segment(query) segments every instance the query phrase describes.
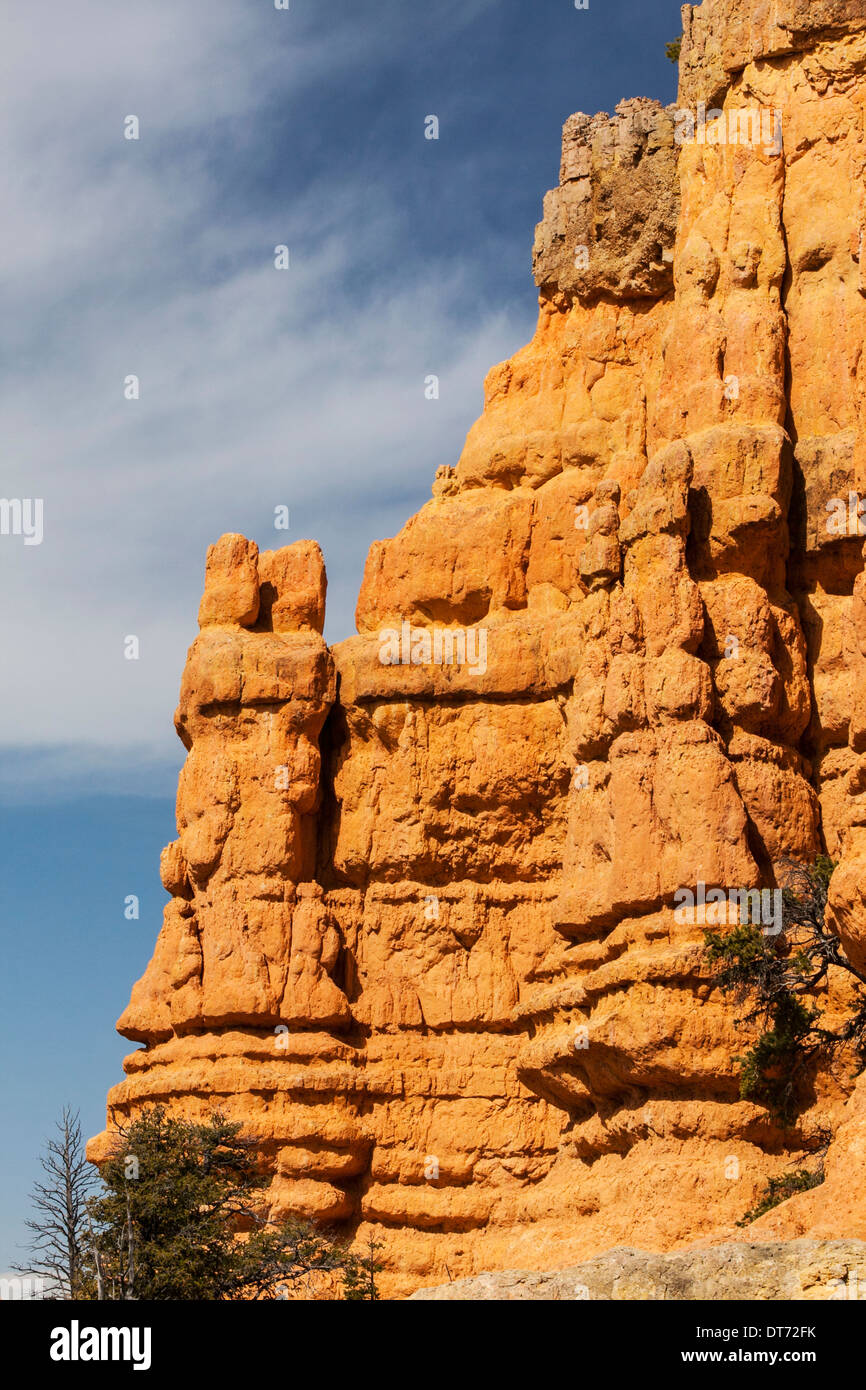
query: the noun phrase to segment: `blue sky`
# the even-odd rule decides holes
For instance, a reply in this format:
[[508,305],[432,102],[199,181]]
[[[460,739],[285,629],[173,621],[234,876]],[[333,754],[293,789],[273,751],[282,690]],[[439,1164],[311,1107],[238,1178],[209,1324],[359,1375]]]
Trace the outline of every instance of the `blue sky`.
[[[532,336],[537,309],[530,250],[544,192],[557,183],[561,126],[571,112],[609,110],[624,96],[675,99],[675,73],[663,46],[681,31],[679,0],[595,0],[579,12],[570,0],[300,0],[278,12],[270,0],[43,1],[7,12],[0,61],[0,156],[7,177],[0,240],[2,496],[44,499],[44,542],[0,535],[0,708],[0,919],[3,928],[0,1226],[0,1272],[16,1258],[40,1147],[65,1102],[79,1107],[88,1134],[102,1127],[105,1094],[130,1046],[112,1028],[152,950],[165,900],[158,878],[158,850],[174,836],[174,789],[183,751],[171,727],[183,660],[195,632],[206,547],[225,530],[242,531],[265,548],[311,535],[322,543],[329,573],[329,640],[349,636],[366,551],[374,539],[393,534],[428,497],[436,467],[455,462],[481,404],[483,375]],[[290,507],[290,533],[273,531],[274,507]],[[273,269],[275,245],[290,246],[291,270]],[[426,374],[441,376],[440,400],[424,399]],[[140,920],[124,920],[126,894],[141,897]],[[123,659],[126,635],[140,637],[140,661]],[[139,116],[140,140],[123,139],[124,117]],[[426,115],[440,117],[440,140],[424,140]],[[140,400],[123,399],[128,374],[140,377]]]

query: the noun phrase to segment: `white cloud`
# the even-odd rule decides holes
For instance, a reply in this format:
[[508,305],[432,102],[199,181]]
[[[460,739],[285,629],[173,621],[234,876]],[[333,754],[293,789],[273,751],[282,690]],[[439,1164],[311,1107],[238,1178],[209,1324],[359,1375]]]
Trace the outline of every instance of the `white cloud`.
[[[312,534],[323,541],[329,573],[329,633],[335,641],[352,630],[352,611],[369,542],[395,531],[426,495],[437,464],[455,462],[466,430],[480,407],[482,376],[525,337],[530,297],[519,315],[479,310],[468,264],[456,258],[447,269],[410,266],[399,200],[372,199],[361,178],[333,187],[327,167],[274,211],[231,203],[231,218],[222,213],[212,143],[252,122],[274,94],[339,79],[340,67],[382,37],[361,24],[336,34],[301,25],[291,64],[264,39],[283,12],[267,12],[214,1],[118,7],[115,0],[79,0],[79,4],[21,8],[12,15],[0,90],[5,162],[14,169],[0,260],[12,308],[1,331],[10,365],[0,389],[1,495],[44,498],[46,536],[41,547],[0,536],[3,744],[44,751],[12,779],[71,778],[79,766],[122,774],[176,756],[171,720],[186,646],[193,637],[206,546],[225,530],[242,530],[265,547]],[[127,111],[147,112],[148,142],[123,142],[119,122]],[[292,270],[278,272],[271,261],[277,238],[292,246]],[[289,536],[272,531],[273,507],[283,502],[292,510]],[[441,400],[425,402],[422,382],[429,371],[442,379]],[[141,661],[124,661],[122,639],[131,632],[141,638]],[[141,379],[141,400],[123,400],[122,379],[131,372]]]

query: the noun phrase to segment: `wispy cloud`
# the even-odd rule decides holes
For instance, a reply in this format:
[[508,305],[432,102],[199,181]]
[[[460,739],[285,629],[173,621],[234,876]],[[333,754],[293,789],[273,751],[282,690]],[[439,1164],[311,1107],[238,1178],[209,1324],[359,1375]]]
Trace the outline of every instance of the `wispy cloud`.
[[[525,337],[532,297],[516,313],[488,310],[459,247],[430,265],[413,254],[398,182],[371,191],[365,176],[308,157],[321,133],[303,126],[319,85],[373,56],[382,34],[358,15],[328,29],[307,5],[284,12],[222,0],[123,8],[103,0],[16,10],[7,26],[0,104],[4,162],[16,171],[4,217],[4,378],[0,393],[3,496],[44,498],[45,539],[39,547],[0,537],[3,742],[43,752],[28,765],[27,783],[59,757],[67,784],[77,766],[102,769],[175,759],[171,720],[185,648],[193,636],[206,545],[224,530],[243,530],[266,546],[312,534],[322,540],[329,571],[331,636],[347,635],[368,543],[395,530],[426,496],[437,464],[454,460],[480,403],[482,375]],[[490,0],[437,6],[440,22],[457,26],[490,8]],[[271,140],[265,178],[250,179],[245,153]],[[293,517],[289,536],[273,531],[274,506],[285,503]],[[440,401],[425,401],[422,382],[429,371],[443,380]],[[140,116],[142,140],[123,140],[123,116]],[[412,18],[393,6],[391,49]],[[141,660],[124,660],[123,638],[139,636]],[[273,268],[277,243],[291,249],[291,270]],[[4,778],[7,795],[23,783],[20,759]],[[124,377],[140,377],[140,400],[123,399]]]

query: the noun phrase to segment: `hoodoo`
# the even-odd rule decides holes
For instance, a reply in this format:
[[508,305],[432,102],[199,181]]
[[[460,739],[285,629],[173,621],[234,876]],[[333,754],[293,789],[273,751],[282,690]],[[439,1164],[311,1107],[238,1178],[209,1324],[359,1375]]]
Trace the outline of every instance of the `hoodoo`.
[[[139,1048],[108,1100],[108,1128],[156,1101],[196,1117],[215,1104],[246,1127],[272,1171],[273,1212],[303,1214],[383,1241],[383,1291],[393,1297],[483,1271],[571,1267],[621,1245],[658,1253],[745,1238],[737,1224],[770,1179],[826,1154],[825,1183],[766,1214],[745,1233],[750,1240],[866,1239],[866,1083],[843,1056],[820,1068],[808,1103],[788,1130],[738,1093],[736,1009],[707,972],[701,923],[675,911],[682,890],[777,890],[785,860],[835,859],[829,913],[851,961],[866,961],[866,583],[860,530],[827,525],[866,485],[866,0],[710,0],[685,10],[678,105],[625,100],[612,116],[571,116],[564,129],[560,185],[546,196],[533,254],[541,308],[533,341],[487,376],[484,409],[456,466],[438,469],[431,499],[396,537],[372,545],[357,606],[357,635],[329,650],[322,637],[325,583],[321,552],[310,540],[270,553],[233,534],[209,550],[199,634],[189,651],[175,724],[188,752],[177,795],[178,837],[161,858],[169,901],[154,956],[118,1026]],[[420,636],[409,661],[382,661],[383,642],[409,625]],[[699,108],[721,111],[726,140],[687,138]],[[484,663],[432,659],[456,630]],[[821,1002],[838,1010],[846,988],[832,969]]]

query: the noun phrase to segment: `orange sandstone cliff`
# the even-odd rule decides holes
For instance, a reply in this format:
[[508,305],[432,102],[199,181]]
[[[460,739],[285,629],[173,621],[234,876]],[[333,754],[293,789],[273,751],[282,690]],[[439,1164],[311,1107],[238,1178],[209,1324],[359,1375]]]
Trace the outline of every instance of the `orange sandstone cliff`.
[[[790,1132],[737,1096],[735,1007],[712,987],[702,957],[702,929],[673,916],[678,889],[775,887],[784,858],[840,860],[831,887],[833,921],[853,959],[866,962],[866,593],[858,496],[866,490],[866,184],[866,0],[710,0],[685,10],[678,107],[624,101],[613,117],[573,115],[565,125],[560,186],[547,195],[533,255],[541,309],[533,342],[487,376],[484,410],[456,466],[438,470],[431,500],[394,539],[373,544],[357,604],[357,635],[329,650],[322,638],[325,580],[320,549],[309,540],[268,554],[234,534],[209,549],[199,634],[189,652],[175,724],[188,752],[177,795],[178,839],[163,852],[162,879],[171,898],[152,960],[118,1026],[138,1044],[108,1102],[109,1126],[160,1100],[192,1117],[216,1103],[255,1137],[272,1172],[272,1211],[307,1215],[383,1241],[390,1295],[487,1270],[556,1268],[624,1244],[660,1252],[729,1239],[767,1180],[828,1150],[825,1186],[788,1201],[751,1228],[756,1239],[866,1237],[866,1088],[843,1058],[819,1073],[810,1105]],[[823,1002],[832,1014],[845,1004],[845,984],[832,976]]]

